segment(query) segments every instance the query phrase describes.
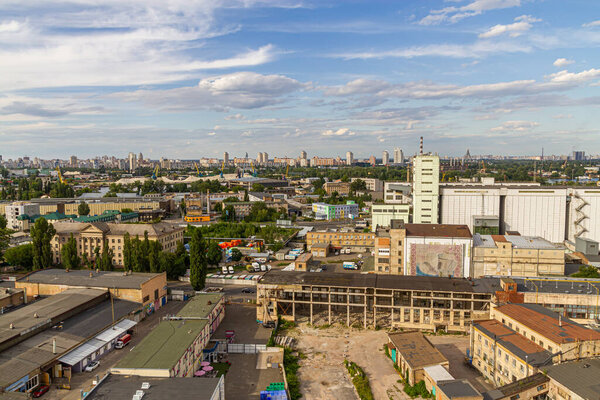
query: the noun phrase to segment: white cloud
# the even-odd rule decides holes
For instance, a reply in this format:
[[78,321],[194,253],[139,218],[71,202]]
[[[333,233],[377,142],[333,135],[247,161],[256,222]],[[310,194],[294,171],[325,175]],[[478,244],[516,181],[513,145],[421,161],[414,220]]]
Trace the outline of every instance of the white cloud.
[[516,7],[521,6],[521,0],[475,0],[470,3],[460,7],[453,6],[431,11],[429,15],[420,20],[418,24],[425,25],[435,25],[443,22],[454,23],[468,17],[479,15],[486,11]]
[[216,134],[216,132],[212,131],[214,132],[210,132],[206,134],[209,136],[215,136]]
[[520,132],[527,131],[539,126],[539,123],[531,121],[506,121],[500,126],[489,129],[493,132],[506,131],[513,131]]
[[479,38],[483,38],[485,39],[497,36],[504,34],[508,34],[510,37],[517,37],[521,35],[532,27],[532,23],[542,21],[527,15],[523,15],[514,19],[514,23],[506,25],[499,24],[492,27],[485,32],[479,35]]
[[194,87],[184,87],[162,90],[139,90],[131,92],[122,92],[109,95],[127,101],[141,102],[147,105],[170,111],[179,111],[203,109],[211,109],[221,111],[227,111],[231,108],[244,109],[250,109],[259,108],[279,103],[285,100],[286,96],[304,88],[306,85],[298,81],[283,75],[264,75],[252,72],[236,72],[236,73],[221,75],[203,79]]
[[600,26],[600,20],[596,20],[591,22],[583,24],[582,26],[585,27],[595,27]]
[[559,58],[554,61],[553,65],[557,67],[564,67],[566,66],[575,63],[573,62],[575,61],[564,58]]
[[21,30],[22,29],[24,25],[21,23],[15,20],[10,20],[12,21],[4,22],[0,22],[0,34],[17,32]]
[[322,136],[354,136],[355,134],[356,133],[347,128],[339,128],[341,129],[335,130],[335,131],[330,129],[323,132],[322,131]]
[[566,85],[573,84],[578,84],[583,83],[596,78],[600,76],[600,69],[591,69],[576,73],[572,73],[565,70],[560,71],[556,73],[551,74],[547,76],[552,84],[562,84]]
[[244,120],[245,118],[246,117],[242,114],[238,113],[236,114],[229,115],[223,118],[226,120]]

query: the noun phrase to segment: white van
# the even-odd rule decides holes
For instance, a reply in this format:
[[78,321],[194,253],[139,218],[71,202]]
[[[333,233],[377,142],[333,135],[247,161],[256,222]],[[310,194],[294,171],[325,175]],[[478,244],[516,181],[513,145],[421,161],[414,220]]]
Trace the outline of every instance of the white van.
[[228,269],[229,273],[232,274],[236,271],[235,270],[233,266],[229,266]]

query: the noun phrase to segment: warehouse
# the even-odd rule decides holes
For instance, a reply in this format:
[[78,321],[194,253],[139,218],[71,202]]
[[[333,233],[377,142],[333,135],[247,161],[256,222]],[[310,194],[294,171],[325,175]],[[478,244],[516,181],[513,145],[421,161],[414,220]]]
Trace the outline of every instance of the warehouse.
[[178,314],[163,321],[155,328],[111,369],[111,373],[119,375],[131,375],[149,377],[191,377],[199,367],[199,363],[203,361],[203,351],[209,341],[212,334],[217,328],[225,315],[224,300],[223,294],[197,294]]
[[[28,391],[42,384],[48,384],[54,380],[71,373],[71,369],[64,366],[57,359],[81,345],[88,339],[109,328],[113,322],[118,324],[122,318],[131,316],[140,308],[139,304],[116,299],[111,302],[106,291],[94,289],[70,289],[63,292],[13,311],[0,317],[0,331],[4,340],[0,354],[0,388],[9,391]],[[13,329],[8,328],[12,323]]]
[[471,281],[465,279],[323,272],[316,273],[292,271],[280,271],[272,270],[263,276],[257,287],[257,321],[276,321],[279,316],[292,321],[305,318],[312,324],[331,324],[337,322],[350,326],[355,324],[366,327],[389,327],[468,332],[470,321],[489,318],[489,308],[493,293],[501,287],[498,279],[480,279]]
[[167,295],[166,273],[144,273],[115,271],[46,269],[33,272],[15,282],[15,287],[25,289],[28,299],[38,295],[42,296],[53,295],[70,288],[95,288],[109,291],[114,297],[142,304],[148,315],[166,303]]

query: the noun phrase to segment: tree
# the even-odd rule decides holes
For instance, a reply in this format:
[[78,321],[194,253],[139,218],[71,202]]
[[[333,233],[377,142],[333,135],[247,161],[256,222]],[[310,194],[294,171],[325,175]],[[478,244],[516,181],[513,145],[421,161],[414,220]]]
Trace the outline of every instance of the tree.
[[9,265],[17,267],[21,267],[28,270],[32,269],[33,263],[33,244],[25,244],[7,249],[4,254],[4,259]]
[[62,264],[63,268],[68,269],[79,269],[81,265],[81,260],[78,254],[77,242],[71,233],[70,237],[65,244],[61,247],[61,256]]
[[90,211],[90,208],[88,204],[84,201],[78,205],[78,214],[81,216],[85,216],[89,215]]
[[104,243],[100,259],[99,268],[104,271],[111,271],[113,268],[113,259],[114,255],[112,250],[109,246],[109,244],[107,240]]
[[205,285],[207,264],[206,257],[206,244],[199,229],[193,229],[190,244],[190,283],[195,290],[201,290]]
[[206,258],[207,258],[207,264],[217,266],[222,259],[222,250],[216,241],[212,240],[214,241],[211,241],[208,247]]
[[259,183],[254,183],[252,186],[252,191],[255,192],[264,192],[265,188],[264,185],[263,185]]
[[5,229],[7,226],[7,220],[5,216],[0,214],[0,229]]
[[55,235],[56,231],[52,224],[48,223],[46,219],[41,217],[36,220],[34,225],[29,232],[32,240],[33,250],[33,269],[36,270],[46,268],[52,266],[52,260],[51,241]]
[[230,204],[225,207],[225,208],[222,213],[221,218],[222,220],[227,221],[235,221],[236,219],[236,215],[234,205]]
[[243,200],[244,202],[248,202],[249,200],[249,195],[247,190],[245,190],[244,193],[244,198]]
[[149,272],[155,273],[159,272],[161,267],[160,262],[160,255],[162,247],[158,241],[150,241],[149,246],[150,249],[148,255]]
[[364,181],[360,179],[356,179],[355,181],[351,182],[350,186],[350,190],[353,194],[354,193],[358,191],[366,191],[367,189],[365,181]]
[[236,262],[241,260],[243,256],[243,255],[239,249],[235,248],[233,248],[231,252],[231,258],[233,259],[231,260]]
[[127,270],[132,270],[133,266],[133,254],[132,244],[130,236],[128,232],[127,231],[124,235],[123,252],[123,259],[124,269]]
[[598,268],[595,267],[590,265],[591,266],[580,266],[579,270],[578,272],[571,275],[572,277],[593,278],[599,278],[600,276],[599,271],[598,273]]

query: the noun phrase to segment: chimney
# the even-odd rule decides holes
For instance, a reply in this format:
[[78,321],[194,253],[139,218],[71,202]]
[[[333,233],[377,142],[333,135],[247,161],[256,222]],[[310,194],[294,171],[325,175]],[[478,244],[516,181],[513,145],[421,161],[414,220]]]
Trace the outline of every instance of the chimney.
[[207,215],[211,214],[210,213],[210,192],[208,188],[207,190]]
[[420,150],[419,148],[420,155],[423,155],[423,138],[421,135],[420,140]]
[[52,346],[52,350],[53,354],[56,354],[56,338],[53,338]]

